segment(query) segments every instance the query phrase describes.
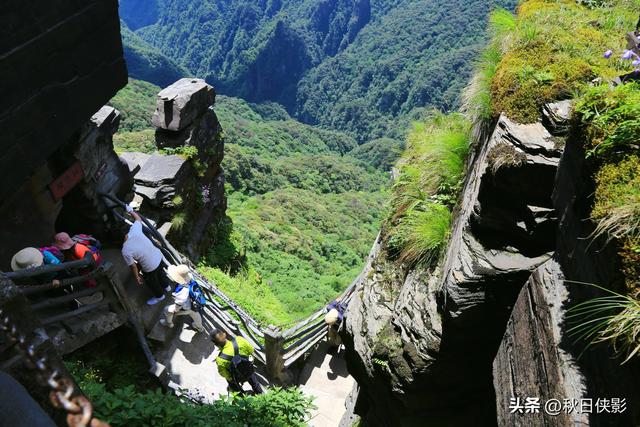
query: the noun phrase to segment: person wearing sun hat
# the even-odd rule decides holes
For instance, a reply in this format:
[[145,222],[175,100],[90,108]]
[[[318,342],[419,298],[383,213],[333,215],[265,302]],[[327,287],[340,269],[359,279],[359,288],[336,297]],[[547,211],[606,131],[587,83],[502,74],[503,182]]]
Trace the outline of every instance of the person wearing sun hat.
[[[75,261],[83,259],[87,256],[91,256],[95,260],[96,265],[100,265],[102,260],[100,253],[98,251],[94,251],[86,245],[76,242],[65,232],[59,232],[54,237],[53,245],[61,251],[64,257],[65,261]],[[93,288],[97,286],[97,281],[94,279],[89,279],[83,283],[86,288]],[[78,273],[82,275],[87,275],[94,269],[91,267],[86,267],[79,270]]]
[[99,264],[101,260],[101,256],[97,251],[93,251],[87,246],[83,244],[75,242],[66,232],[60,232],[55,235],[53,244],[63,252],[66,261],[71,261],[83,259],[88,254]]
[[325,316],[325,323],[328,327],[327,340],[330,346],[330,353],[338,350],[342,342],[339,332],[344,318],[344,312],[346,309],[345,305],[341,301],[341,297],[338,297],[326,307],[327,314]]
[[31,247],[27,247],[19,251],[12,257],[11,262],[11,267],[13,271],[18,271],[26,269],[41,267],[44,263],[44,257],[42,253],[36,248]]
[[[61,263],[57,258],[47,251],[42,251],[33,247],[27,247],[17,252],[11,259],[11,267],[13,271],[17,271],[39,267],[43,265],[53,265]],[[53,285],[56,286],[60,284],[59,280],[55,279],[57,273],[50,273],[42,276],[43,281],[52,281]]]
[[174,299],[174,303],[165,307],[164,312],[165,318],[160,320],[160,324],[170,328],[174,327],[173,318],[177,316],[187,315],[191,317],[193,321],[193,328],[199,332],[203,332],[202,318],[201,314],[196,311],[192,310],[191,300],[189,291],[191,282],[193,281],[188,266],[184,265],[170,265],[167,270],[168,277],[177,284],[175,289],[172,295]]

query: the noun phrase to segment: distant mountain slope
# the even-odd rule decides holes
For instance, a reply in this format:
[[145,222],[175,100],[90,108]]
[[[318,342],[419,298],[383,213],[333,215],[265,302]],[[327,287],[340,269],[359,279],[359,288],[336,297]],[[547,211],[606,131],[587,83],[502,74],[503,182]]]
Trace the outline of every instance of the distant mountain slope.
[[146,81],[164,87],[189,74],[185,68],[177,64],[172,60],[144,41],[127,27],[126,24],[121,23],[121,30],[125,59],[127,64],[129,76],[138,79]]
[[167,56],[188,68],[192,74],[207,78],[220,93],[243,98],[251,102],[276,101],[302,121],[348,132],[361,143],[380,136],[399,135],[394,117],[406,114],[416,107],[435,107],[447,110],[457,108],[460,89],[469,77],[469,65],[476,57],[483,41],[487,13],[496,5],[513,8],[516,0],[450,0],[445,3],[435,0],[232,0],[223,2],[212,0],[146,0],[147,9],[140,6],[142,0],[121,0],[122,19],[137,30],[136,34]]
[[[276,100],[292,111],[295,107],[296,83],[308,69],[347,46],[370,18],[369,0],[282,0],[234,0],[223,2],[208,0],[201,1],[185,0],[149,0],[150,8],[158,11],[157,21],[139,30],[139,35],[162,52],[190,69],[193,74],[207,78],[222,93],[241,97],[250,101]],[[142,23],[148,24],[153,15],[139,5],[140,0],[121,0],[121,13],[124,21],[137,29]]]
[[311,70],[299,83],[296,115],[301,121],[346,131],[363,143],[367,140],[397,133],[397,116],[406,114],[417,107],[433,107],[446,111],[458,109],[460,91],[468,80],[472,65],[481,51],[484,38],[485,18],[491,3],[513,6],[514,1],[496,1],[450,0],[444,3],[440,0],[404,0],[389,10],[383,17],[367,25],[348,48]]

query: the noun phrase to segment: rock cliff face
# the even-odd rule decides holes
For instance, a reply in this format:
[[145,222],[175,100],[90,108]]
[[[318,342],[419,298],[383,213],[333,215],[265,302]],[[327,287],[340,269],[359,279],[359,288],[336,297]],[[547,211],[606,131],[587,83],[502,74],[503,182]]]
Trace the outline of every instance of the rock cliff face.
[[[545,124],[522,125],[500,116],[490,137],[475,146],[467,165],[467,177],[447,252],[436,270],[427,270],[414,266],[400,266],[387,260],[382,247],[370,272],[358,289],[348,311],[346,324],[349,367],[361,387],[356,409],[372,425],[468,426],[473,425],[571,425],[575,422],[588,421],[593,425],[609,425],[597,417],[587,421],[584,415],[550,417],[509,415],[510,397],[570,398],[587,396],[638,398],[631,367],[622,369],[604,353],[582,367],[576,362],[578,346],[566,350],[560,347],[568,341],[564,302],[571,298],[563,278],[609,284],[615,270],[613,253],[602,246],[589,248],[584,218],[588,215],[589,190],[574,183],[590,183],[590,178],[579,149],[579,141],[570,138],[564,150],[570,105],[566,102],[547,106]],[[618,377],[624,373],[629,378],[616,383],[605,378]],[[575,291],[589,296],[583,287]]]
[[[107,142],[104,138],[88,141],[83,136],[106,135],[106,130],[100,131],[95,127],[105,127],[107,120],[100,125],[89,120],[115,93],[127,83],[127,72],[119,36],[118,0],[89,0],[81,2],[61,2],[45,7],[34,7],[32,2],[11,0],[2,4],[0,48],[0,74],[3,84],[0,113],[2,136],[0,140],[0,215],[3,219],[0,234],[3,243],[0,248],[1,269],[9,269],[8,262],[16,251],[26,246],[49,243],[56,229],[56,220],[64,204],[61,198],[54,197],[50,189],[54,182],[60,182],[61,175],[78,159],[76,149],[83,140],[89,145],[104,147]],[[99,178],[113,178],[116,166],[110,159],[101,171]],[[97,171],[89,160],[84,171],[87,177],[94,178]]]
[[41,9],[28,2],[11,0],[3,3],[3,13],[0,18],[3,30],[0,45],[0,75],[4,85],[0,113],[0,125],[3,130],[0,159],[0,170],[3,184],[0,189],[0,199],[4,200],[41,166],[54,151],[66,142],[88,119],[92,112],[96,111],[128,81],[119,37],[118,0],[90,0],[83,2],[59,2],[44,14]]
[[[594,240],[588,237],[593,233],[593,223],[583,220],[589,216],[591,197],[594,191],[590,168],[580,143],[580,134],[569,135],[556,179],[553,200],[559,220],[556,237],[556,248],[553,258],[534,271],[519,296],[508,323],[507,329],[493,365],[493,380],[496,392],[497,419],[500,426],[554,426],[577,425],[608,426],[636,426],[640,421],[640,363],[638,359],[622,365],[609,346],[597,345],[584,352],[587,343],[576,340],[569,330],[573,325],[567,309],[589,299],[602,295],[598,290],[582,283],[605,284],[622,293],[624,285],[614,243],[602,239]],[[569,415],[549,416],[542,411],[531,416],[511,414],[508,408],[510,397],[540,397],[542,401],[558,398],[563,404],[590,399],[595,413],[597,399],[626,399],[626,411],[621,414],[610,414],[611,408],[589,416],[575,411]]]

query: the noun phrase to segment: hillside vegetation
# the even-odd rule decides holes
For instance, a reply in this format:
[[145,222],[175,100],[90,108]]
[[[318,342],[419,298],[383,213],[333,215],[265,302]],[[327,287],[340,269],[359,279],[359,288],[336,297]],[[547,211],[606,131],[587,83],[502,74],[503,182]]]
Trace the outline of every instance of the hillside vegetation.
[[[325,130],[302,124],[293,119],[278,104],[268,103],[256,105],[236,98],[217,96],[215,110],[225,132],[225,159],[223,163],[227,184],[228,214],[232,221],[223,227],[223,242],[212,249],[201,267],[202,272],[258,319],[266,323],[283,325],[305,316],[324,305],[342,291],[357,275],[380,226],[388,181],[387,173],[366,163],[367,153],[350,154],[358,146],[354,139],[340,132]],[[154,132],[149,122],[159,87],[133,79],[109,102],[123,113],[121,129],[113,138],[117,151],[154,151]],[[229,265],[239,259],[244,261],[243,270],[230,272]]]
[[156,379],[147,373],[148,363],[139,349],[135,347],[136,339],[125,331],[117,330],[66,356],[66,366],[83,392],[92,402],[96,417],[114,426],[146,427],[151,426],[174,427],[193,426],[208,427],[223,426],[227,427],[258,426],[301,427],[305,425],[313,407],[312,400],[296,388],[284,389],[272,387],[264,394],[256,396],[244,396],[236,395],[224,396],[210,404],[199,404],[184,396],[179,397],[172,393],[163,391]]
[[125,23],[121,21],[121,32],[123,44],[124,56],[127,64],[128,74],[131,78],[139,79],[164,87],[185,76],[188,74],[187,70],[148,44],[141,38],[129,29]]
[[233,0],[226,2],[179,0],[121,0],[121,17],[140,38],[194,75],[207,78],[221,94],[239,97],[252,102],[276,101],[291,114],[304,122],[347,132],[361,144],[382,137],[394,137],[396,147],[403,139],[414,109],[437,107],[444,110],[455,110],[459,104],[459,93],[470,75],[470,67],[482,48],[487,14],[495,6],[514,8],[515,0],[456,0],[445,4],[434,0],[290,0],[257,2],[246,0]]
[[390,256],[403,262],[432,264],[438,258],[446,244],[450,233],[452,212],[462,186],[465,159],[469,150],[470,124],[467,119],[457,112],[447,115],[434,111],[428,118],[414,123],[408,138],[407,146],[398,163],[399,173],[392,190],[390,208],[384,225],[386,248]]

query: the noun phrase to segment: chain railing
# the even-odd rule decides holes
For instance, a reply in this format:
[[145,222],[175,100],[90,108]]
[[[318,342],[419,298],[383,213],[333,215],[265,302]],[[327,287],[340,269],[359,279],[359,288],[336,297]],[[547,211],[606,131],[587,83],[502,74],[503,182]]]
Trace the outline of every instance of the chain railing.
[[[185,264],[189,266],[193,277],[203,288],[208,302],[203,313],[203,318],[233,336],[243,336],[255,349],[254,359],[266,367],[267,374],[271,380],[285,382],[284,371],[296,362],[304,359],[327,334],[328,329],[324,322],[325,306],[319,309],[311,315],[285,331],[273,326],[263,329],[258,322],[215,285],[198,272],[191,262],[180,254],[163,235],[159,233],[148,219],[138,213],[142,219],[144,233],[163,251],[165,267],[174,264]],[[374,245],[367,260],[367,265],[360,274],[340,296],[341,304],[348,305],[357,284],[361,282],[369,270],[376,245]],[[133,224],[123,213],[118,212],[118,208],[125,210],[126,204],[109,194],[101,194],[116,219],[128,224]]]

